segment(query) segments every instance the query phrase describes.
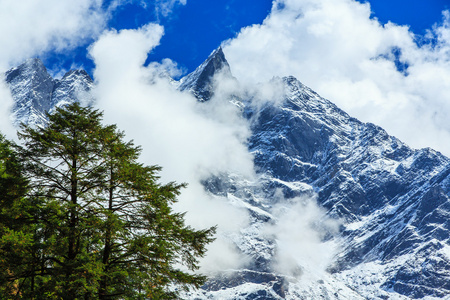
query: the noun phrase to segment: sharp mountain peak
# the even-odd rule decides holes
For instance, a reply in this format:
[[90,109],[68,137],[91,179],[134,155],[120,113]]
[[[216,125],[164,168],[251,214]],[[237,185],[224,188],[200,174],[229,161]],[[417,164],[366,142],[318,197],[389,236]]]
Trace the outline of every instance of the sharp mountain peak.
[[231,70],[221,47],[219,47],[213,51],[207,59],[195,70],[181,79],[179,89],[181,92],[186,90],[192,92],[196,96],[199,101],[206,101],[212,97],[214,89],[214,76],[221,72],[226,76],[232,77]]

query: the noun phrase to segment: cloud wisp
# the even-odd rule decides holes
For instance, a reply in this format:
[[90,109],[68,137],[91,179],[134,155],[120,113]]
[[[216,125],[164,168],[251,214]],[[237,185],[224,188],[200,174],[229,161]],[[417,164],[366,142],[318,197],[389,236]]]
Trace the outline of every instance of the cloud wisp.
[[3,80],[0,80],[0,129],[1,129],[0,133],[4,135],[9,139],[18,140],[18,138],[16,134],[17,130],[13,125],[13,121],[11,118],[11,111],[13,104],[13,100],[9,89]]
[[327,235],[332,236],[338,233],[339,220],[330,219],[326,214],[325,209],[319,207],[314,197],[306,196],[290,199],[283,199],[276,204],[271,211],[276,220],[274,224],[266,224],[264,230],[264,234],[268,237],[276,241],[277,246],[272,268],[281,274],[305,280],[306,278],[316,280],[321,277],[326,273],[326,269],[332,264],[334,258],[338,251],[337,241],[332,239],[324,240]]
[[329,99],[352,115],[359,118],[363,121],[376,123],[414,147],[432,147],[450,156],[450,145],[446,142],[450,137],[450,125],[446,120],[450,110],[450,20],[449,12],[444,12],[442,22],[430,29],[426,37],[415,36],[407,26],[401,26],[391,23],[382,25],[372,17],[369,3],[362,3],[352,0],[275,0],[271,12],[262,24],[243,28],[236,38],[227,41],[224,45],[224,51],[231,66],[233,74],[242,82],[253,83],[258,81],[265,82],[276,76],[284,76],[293,75],[323,96]]
[[187,1],[188,0],[156,0],[155,2],[155,6],[156,12],[158,16],[166,17],[169,16],[177,5],[186,5]]

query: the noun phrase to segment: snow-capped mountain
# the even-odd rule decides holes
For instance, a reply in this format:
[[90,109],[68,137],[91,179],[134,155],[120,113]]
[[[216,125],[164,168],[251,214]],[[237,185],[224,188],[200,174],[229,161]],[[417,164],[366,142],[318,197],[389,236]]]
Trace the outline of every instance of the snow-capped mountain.
[[31,124],[41,126],[46,123],[46,112],[51,112],[57,107],[73,101],[79,101],[87,105],[94,100],[90,92],[93,82],[89,75],[83,70],[72,70],[66,73],[60,80],[52,78],[43,64],[38,58],[28,60],[19,66],[6,72],[5,77],[6,82],[10,87],[12,96],[14,100],[13,113],[14,123],[17,127],[20,123]]
[[[251,224],[230,238],[240,252],[250,258],[248,264],[240,270],[228,270],[216,275],[200,290],[185,295],[193,299],[450,299],[450,159],[431,149],[412,149],[374,124],[360,122],[292,77],[273,78],[271,84],[280,91],[276,100],[258,99],[258,95],[250,92],[230,95],[230,100],[239,106],[252,129],[247,149],[252,153],[259,178],[256,182],[250,182],[236,174],[230,174],[212,177],[204,181],[205,189],[215,195],[227,197],[233,205],[245,207],[251,217]],[[41,125],[45,123],[45,112],[76,99],[87,103],[93,100],[89,93],[93,82],[84,71],[70,71],[60,80],[53,80],[39,60],[30,60],[6,73],[6,80],[10,87],[15,101],[14,111],[17,121]],[[220,47],[197,69],[180,80],[177,89],[194,94],[200,102],[209,101],[214,94],[215,75],[232,77],[231,70]],[[305,253],[305,248],[311,248],[306,242],[288,246],[293,252],[287,268],[278,267],[284,257],[285,234],[295,236],[299,234],[297,225],[310,217],[312,208],[308,208],[312,201],[322,208],[307,225],[307,229],[315,232],[316,244],[312,251],[332,253],[331,257],[322,254],[323,262],[314,260],[314,253]],[[279,231],[268,234],[268,227]],[[295,211],[293,221],[287,222]]]
[[[263,193],[243,184],[240,189],[222,179],[219,185],[215,179],[205,185],[213,192],[238,198],[247,203],[255,218],[251,228],[242,230],[242,235],[235,243],[255,260],[251,270],[242,270],[236,273],[237,282],[233,285],[229,279],[221,281],[221,285],[214,281],[215,291],[204,294],[221,298],[229,291],[232,299],[353,299],[362,298],[372,299],[442,297],[450,297],[450,201],[450,159],[431,149],[412,149],[374,124],[360,122],[292,77],[274,78],[273,82],[284,90],[282,100],[268,102],[261,106],[254,107],[251,99],[241,99],[245,114],[251,122],[252,135],[248,145],[259,173],[264,175]],[[262,223],[276,221],[270,209],[277,203],[275,194],[281,190],[283,194],[282,202],[304,195],[317,194],[317,202],[327,210],[327,215],[342,222],[340,232],[335,240],[339,243],[339,250],[332,265],[328,266],[328,274],[305,285],[306,279],[292,280],[287,276],[273,274],[269,263],[273,259],[277,241],[268,240],[256,232]],[[210,86],[212,75],[202,66],[186,77],[192,82],[195,77],[199,86]],[[228,65],[223,55],[213,52],[206,62],[214,60],[216,65]],[[243,197],[242,189],[251,192]],[[300,264],[304,272],[312,272]]]

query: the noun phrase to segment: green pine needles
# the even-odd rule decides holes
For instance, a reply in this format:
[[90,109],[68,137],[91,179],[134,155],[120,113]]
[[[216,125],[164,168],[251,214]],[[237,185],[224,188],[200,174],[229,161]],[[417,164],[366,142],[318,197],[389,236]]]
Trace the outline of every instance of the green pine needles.
[[184,215],[173,211],[171,207],[184,184],[171,183],[164,185],[159,183],[157,174],[160,168],[156,166],[146,166],[138,162],[141,149],[130,142],[125,142],[123,133],[117,130],[116,125],[102,126],[102,112],[72,103],[49,116],[49,125],[44,128],[23,127],[18,136],[23,140],[23,147],[16,147],[0,136],[0,299],[177,299],[179,289],[202,286],[206,278],[190,271],[198,270],[198,259],[206,254],[206,245],[213,241],[214,227],[203,230],[196,230],[184,224]]

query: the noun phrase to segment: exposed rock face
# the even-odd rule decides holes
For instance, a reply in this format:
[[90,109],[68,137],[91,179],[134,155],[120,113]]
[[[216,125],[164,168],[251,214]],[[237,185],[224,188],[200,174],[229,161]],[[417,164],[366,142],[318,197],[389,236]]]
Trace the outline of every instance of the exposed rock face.
[[10,86],[12,95],[15,102],[13,108],[13,112],[15,119],[15,126],[21,123],[30,124],[38,124],[40,125],[45,123],[45,112],[49,111],[51,107],[51,97],[54,85],[53,80],[42,63],[39,59],[30,59],[18,67],[10,70],[6,74],[6,82]]
[[70,70],[59,80],[55,80],[55,83],[52,94],[50,114],[56,107],[75,101],[79,101],[82,105],[88,105],[92,104],[94,100],[92,95],[91,90],[93,86],[93,82],[89,75],[83,70]]

